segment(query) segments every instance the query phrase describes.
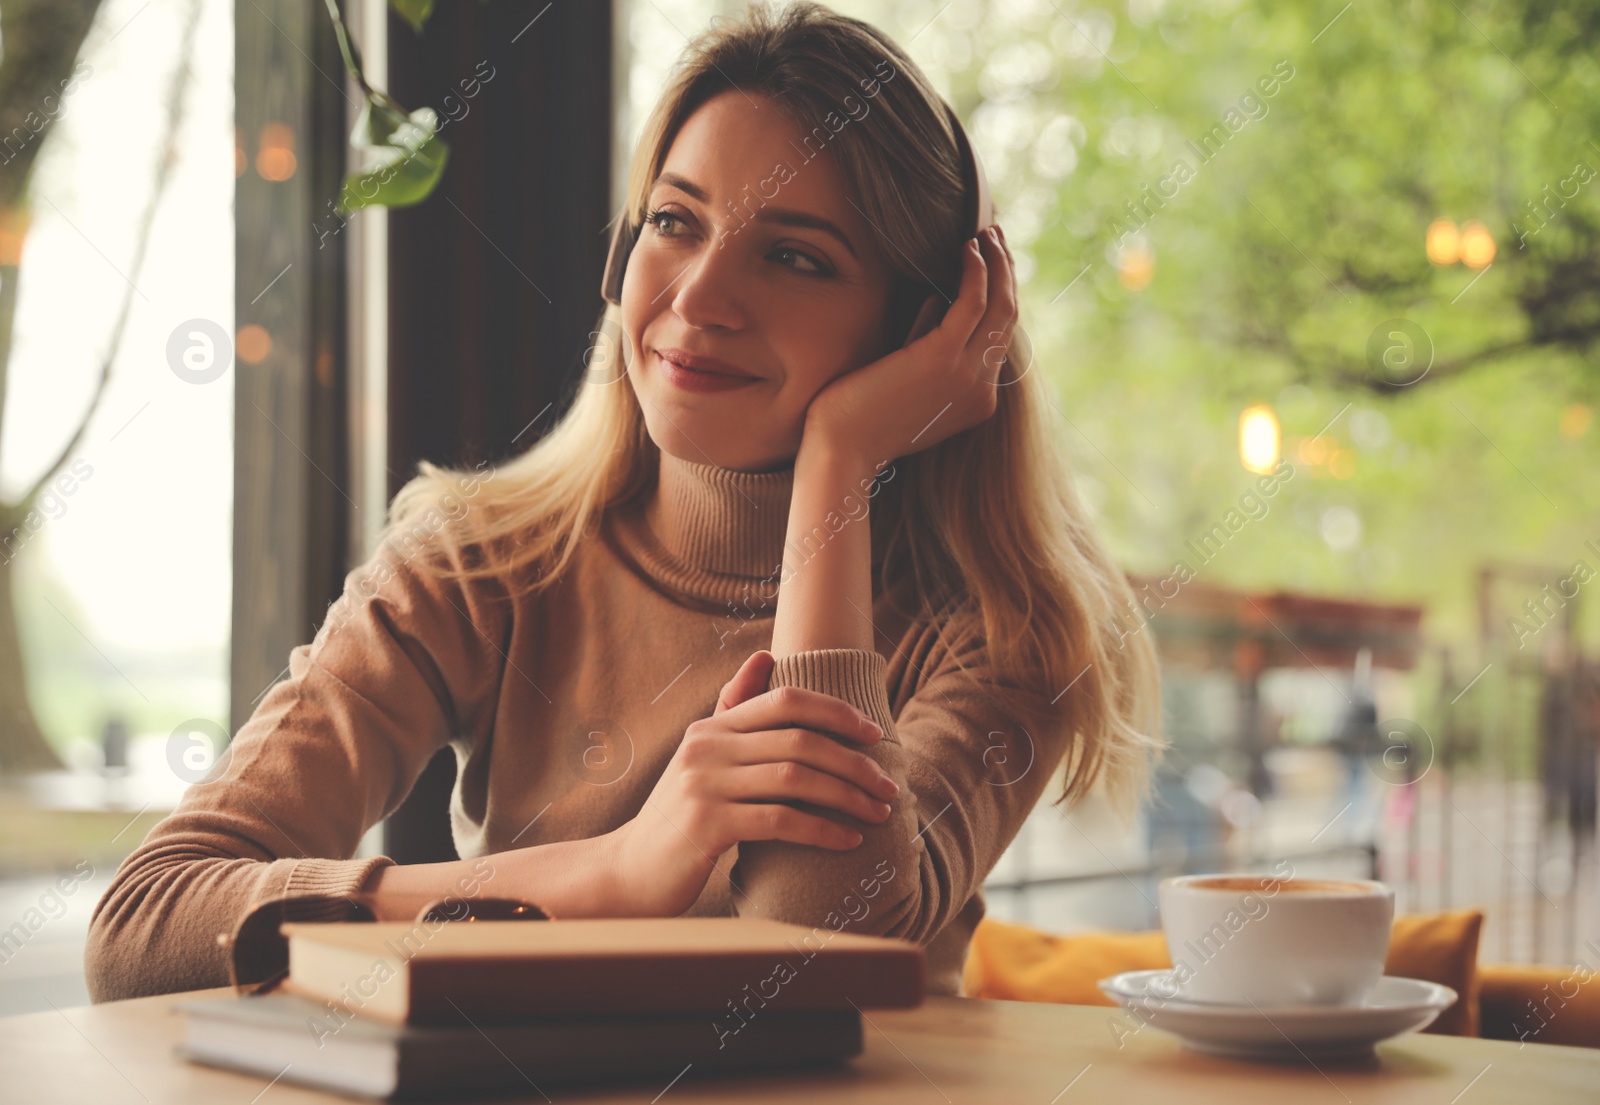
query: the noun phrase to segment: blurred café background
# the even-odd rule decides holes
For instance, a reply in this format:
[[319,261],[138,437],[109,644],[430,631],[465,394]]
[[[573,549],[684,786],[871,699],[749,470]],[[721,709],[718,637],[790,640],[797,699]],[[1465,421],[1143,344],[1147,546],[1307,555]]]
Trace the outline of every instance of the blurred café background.
[[[1404,911],[1475,905],[1487,914],[1481,954],[1502,962],[1571,962],[1600,930],[1595,841],[1600,705],[1600,182],[1600,9],[1530,0],[1356,5],[1330,0],[838,0],[898,39],[960,112],[982,153],[1024,286],[1022,313],[1080,486],[1141,596],[1124,628],[1151,635],[1162,658],[1168,752],[1136,823],[1121,825],[1097,799],[1070,811],[1042,802],[988,880],[990,914],[1058,931],[1153,928],[1155,883],[1166,874],[1224,868],[1384,878]],[[0,10],[0,1015],[85,1003],[82,946],[91,912],[121,859],[208,769],[371,547],[387,501],[421,458],[456,463],[506,457],[535,441],[585,362],[608,227],[642,118],[688,39],[743,0],[346,0],[338,5],[280,0],[13,0]],[[362,848],[412,863],[454,856],[445,811],[455,765],[447,749]],[[1005,786],[1034,769],[1026,746],[976,746]],[[339,204],[354,181],[380,190],[357,211]]]

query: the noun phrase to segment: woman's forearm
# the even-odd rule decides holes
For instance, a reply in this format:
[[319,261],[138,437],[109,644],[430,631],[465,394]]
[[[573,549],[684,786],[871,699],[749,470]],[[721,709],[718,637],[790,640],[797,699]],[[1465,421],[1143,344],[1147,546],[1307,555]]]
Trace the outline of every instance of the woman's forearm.
[[869,501],[863,487],[869,486],[875,470],[854,451],[838,447],[823,437],[807,433],[797,455],[784,552],[784,565],[770,649],[775,657],[822,648],[874,649],[874,628],[871,618],[871,529],[865,514],[852,518],[847,508]]
[[462,899],[509,898],[532,902],[554,918],[626,916],[628,912],[612,881],[611,834],[593,838],[555,842],[496,853],[476,859],[378,867],[359,895],[379,921],[413,921],[423,906],[437,899],[453,897]]

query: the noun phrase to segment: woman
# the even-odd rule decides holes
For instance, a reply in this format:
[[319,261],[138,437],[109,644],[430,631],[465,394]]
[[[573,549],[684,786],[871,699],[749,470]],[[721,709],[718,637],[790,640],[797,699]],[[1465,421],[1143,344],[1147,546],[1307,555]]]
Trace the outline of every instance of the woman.
[[[495,470],[457,473],[428,466],[396,498],[381,552],[348,576],[344,593],[213,769],[122,865],[94,914],[86,965],[94,1000],[226,984],[254,917],[303,899],[410,921],[424,903],[452,894],[523,899],[554,917],[739,915],[900,937],[926,944],[932,993],[958,993],[967,940],[985,910],[980,885],[1059,767],[1066,801],[1101,783],[1126,804],[1140,791],[1158,719],[1149,641],[1115,628],[1133,596],[1091,529],[1056,450],[1040,374],[1022,371],[1013,268],[1002,237],[963,230],[963,169],[941,100],[905,54],[873,28],[809,3],[718,25],[691,45],[646,127],[632,166],[626,218],[638,229],[618,306],[605,310],[587,376],[568,414],[534,448]],[[397,808],[434,752],[449,743],[460,767],[450,810],[459,861],[399,866],[386,857],[352,858],[365,831]],[[953,301],[932,333],[896,350],[931,283]]]

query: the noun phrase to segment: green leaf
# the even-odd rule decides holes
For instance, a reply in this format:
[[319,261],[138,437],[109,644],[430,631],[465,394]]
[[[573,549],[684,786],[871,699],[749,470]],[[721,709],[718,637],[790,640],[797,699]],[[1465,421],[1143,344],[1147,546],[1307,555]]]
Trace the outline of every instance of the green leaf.
[[423,107],[403,116],[391,102],[370,98],[352,137],[354,146],[374,151],[366,168],[345,178],[337,211],[342,216],[369,205],[400,207],[416,204],[429,196],[443,173],[450,148],[437,136],[438,120],[433,108]]
[[351,145],[358,149],[369,149],[387,146],[398,130],[412,121],[402,108],[387,97],[376,94],[368,97],[351,135]]
[[413,27],[414,31],[420,33],[425,23],[431,14],[433,7],[433,0],[390,0],[392,8]]

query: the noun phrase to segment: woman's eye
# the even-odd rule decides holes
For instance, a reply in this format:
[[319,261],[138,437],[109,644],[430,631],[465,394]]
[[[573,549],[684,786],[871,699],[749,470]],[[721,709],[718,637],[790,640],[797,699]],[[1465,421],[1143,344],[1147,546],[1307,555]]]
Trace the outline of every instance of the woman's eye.
[[[776,258],[791,257],[798,259],[802,264],[785,261],[779,261],[783,266],[808,275],[826,276],[831,274],[831,270],[826,264],[809,254],[793,247],[779,247],[770,255]],[[657,235],[664,238],[671,238],[679,235],[668,231],[666,224],[675,223],[687,229],[688,223],[680,216],[663,208],[646,213],[645,224],[653,227]]]
[[666,219],[682,223],[682,219],[670,211],[656,210],[647,215],[646,222],[653,226],[657,232],[667,236],[662,229],[662,220]]
[[797,267],[796,271],[811,273],[817,275],[827,275],[829,269],[810,255],[790,247],[779,247],[772,256],[787,255],[792,255],[803,260],[812,267],[809,269]]

